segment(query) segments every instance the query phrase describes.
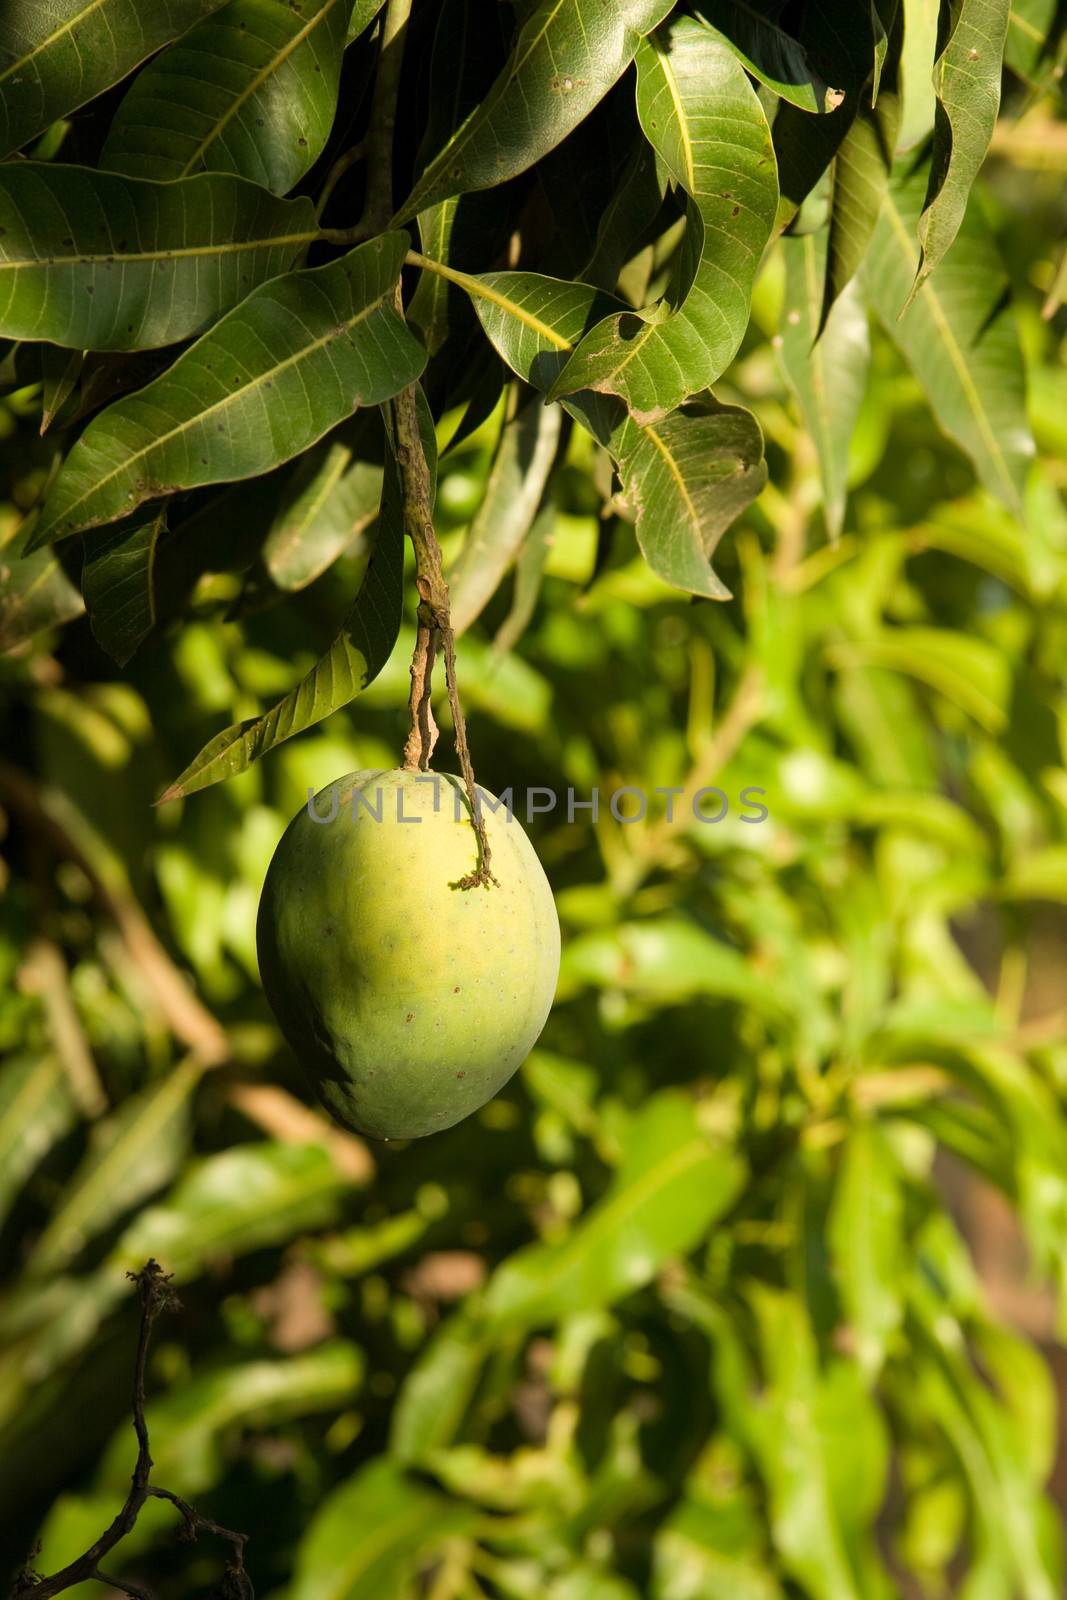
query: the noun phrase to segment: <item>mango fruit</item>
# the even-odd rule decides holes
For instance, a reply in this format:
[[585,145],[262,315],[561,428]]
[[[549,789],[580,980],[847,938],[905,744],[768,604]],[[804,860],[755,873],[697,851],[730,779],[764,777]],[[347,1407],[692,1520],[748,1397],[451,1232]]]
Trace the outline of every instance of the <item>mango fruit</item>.
[[358,771],[332,783],[291,821],[271,861],[262,891],[257,928],[259,964],[266,995],[286,1040],[309,1075],[321,1102],[342,1125],[380,1139],[408,1139],[431,1134],[459,1122],[494,1096],[524,1060],[543,1028],[553,999],[559,969],[560,933],[554,902],[543,868],[521,825],[481,790],[496,886],[457,887],[478,863],[478,846],[462,781],[452,774]]

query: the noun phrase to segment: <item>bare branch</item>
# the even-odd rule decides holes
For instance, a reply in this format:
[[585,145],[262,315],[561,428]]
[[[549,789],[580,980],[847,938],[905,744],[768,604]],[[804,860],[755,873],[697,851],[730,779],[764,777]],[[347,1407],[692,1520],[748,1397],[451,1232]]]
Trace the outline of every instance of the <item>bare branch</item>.
[[28,1565],[17,1577],[11,1600],[47,1600],[91,1578],[104,1583],[136,1600],[153,1600],[148,1589],[107,1575],[100,1569],[100,1563],[134,1527],[146,1499],[154,1497],[171,1501],[183,1517],[182,1537],[193,1540],[205,1532],[227,1540],[233,1547],[222,1583],[221,1600],[254,1600],[254,1592],[243,1562],[247,1537],[202,1516],[194,1507],[172,1492],[150,1483],[152,1461],[145,1412],[145,1374],[152,1327],[158,1314],[177,1305],[170,1278],[155,1260],[149,1260],[140,1272],[127,1275],[137,1284],[141,1302],[141,1315],[132,1389],[132,1420],[138,1444],[137,1456],[126,1501],[111,1524],[80,1557],[52,1575],[40,1576]]

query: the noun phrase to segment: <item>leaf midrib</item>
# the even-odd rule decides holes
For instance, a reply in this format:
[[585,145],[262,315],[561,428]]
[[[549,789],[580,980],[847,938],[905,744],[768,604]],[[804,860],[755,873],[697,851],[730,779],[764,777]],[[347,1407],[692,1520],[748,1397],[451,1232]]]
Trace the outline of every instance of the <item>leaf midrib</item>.
[[28,64],[38,55],[47,49],[57,40],[73,30],[79,25],[93,12],[109,1],[107,0],[90,0],[88,4],[62,24],[24,55],[11,63],[0,72],[0,82]]
[[66,256],[32,257],[21,259],[8,258],[0,260],[0,271],[43,267],[109,264],[119,266],[135,263],[202,257],[237,253],[277,246],[311,243],[319,238],[318,227],[312,230],[290,235],[272,235],[250,240],[232,241],[162,250],[133,252],[87,253]]

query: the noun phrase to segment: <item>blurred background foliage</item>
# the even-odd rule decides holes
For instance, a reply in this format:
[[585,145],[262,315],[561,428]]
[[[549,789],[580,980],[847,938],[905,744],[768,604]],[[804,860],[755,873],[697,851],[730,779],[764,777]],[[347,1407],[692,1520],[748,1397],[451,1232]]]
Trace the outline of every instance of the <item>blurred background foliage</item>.
[[[609,506],[597,447],[575,430],[518,569],[460,642],[461,679],[480,782],[493,791],[720,786],[731,802],[722,821],[619,824],[607,810],[539,816],[530,828],[556,891],[565,944],[558,1003],[539,1046],[509,1090],[462,1126],[418,1144],[372,1147],[327,1125],[275,1030],[258,985],[253,933],[259,885],[284,825],[313,789],[356,767],[394,766],[401,750],[412,617],[387,668],[360,700],[226,784],[159,810],[152,799],[207,738],[291,689],[339,622],[365,559],[359,533],[282,607],[264,590],[254,490],[214,515],[185,627],[160,625],[121,671],[99,645],[61,568],[41,561],[44,630],[0,658],[3,733],[0,946],[0,1526],[11,1571],[39,1538],[42,1571],[79,1554],[121,1504],[135,1452],[127,1404],[137,1312],[126,1273],[154,1255],[176,1276],[182,1307],[159,1324],[149,1374],[156,1478],[250,1538],[256,1591],[275,1600],[636,1600],[875,1600],[882,1595],[1051,1600],[1064,1592],[1065,1463],[1059,1414],[1067,1228],[1067,697],[1067,379],[1064,314],[1040,319],[1066,223],[1063,123],[1020,91],[989,162],[983,200],[1015,285],[1040,471],[1020,521],[985,494],[969,459],[944,437],[889,337],[873,326],[873,378],[850,442],[845,533],[828,542],[816,458],[782,368],[784,253],[774,250],[757,285],[751,330],[719,393],[752,406],[766,434],[770,484],[716,556],[733,600],[695,604],[654,577]],[[1,537],[9,541],[49,472],[50,444],[37,436],[46,390],[12,371],[0,409]],[[457,562],[494,463],[507,401],[450,446],[460,416],[441,417],[438,511],[447,561]],[[171,1600],[211,1592],[221,1552],[176,1542],[173,1509],[152,1503],[123,1549],[121,1574]],[[745,824],[739,794],[762,787],[769,818]]]

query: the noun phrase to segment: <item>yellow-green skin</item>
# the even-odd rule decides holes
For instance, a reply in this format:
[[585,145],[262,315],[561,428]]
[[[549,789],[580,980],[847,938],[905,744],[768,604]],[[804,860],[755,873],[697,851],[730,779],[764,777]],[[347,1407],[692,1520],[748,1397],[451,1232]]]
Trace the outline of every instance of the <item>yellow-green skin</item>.
[[560,933],[552,893],[539,861],[519,822],[482,804],[498,886],[461,889],[455,885],[477,866],[477,843],[461,781],[452,775],[396,771],[350,773],[319,793],[313,811],[329,821],[314,821],[307,806],[289,824],[268,869],[259,909],[257,940],[262,983],[279,1025],[329,1111],[344,1125],[380,1139],[407,1139],[435,1133],[458,1122],[494,1096],[522,1063],[545,1025],[559,971]]

